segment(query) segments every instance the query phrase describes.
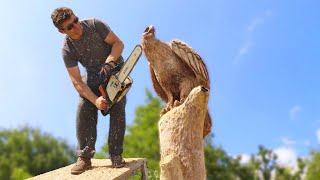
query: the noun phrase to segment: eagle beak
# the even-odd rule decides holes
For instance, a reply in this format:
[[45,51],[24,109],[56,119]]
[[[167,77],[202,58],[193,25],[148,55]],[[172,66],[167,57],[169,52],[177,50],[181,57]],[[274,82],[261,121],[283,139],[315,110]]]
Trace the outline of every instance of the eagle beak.
[[201,86],[201,90],[207,92],[209,91],[209,89],[204,87],[205,86]]
[[151,25],[145,29],[144,32],[145,33],[150,33],[154,34],[155,30],[153,25]]

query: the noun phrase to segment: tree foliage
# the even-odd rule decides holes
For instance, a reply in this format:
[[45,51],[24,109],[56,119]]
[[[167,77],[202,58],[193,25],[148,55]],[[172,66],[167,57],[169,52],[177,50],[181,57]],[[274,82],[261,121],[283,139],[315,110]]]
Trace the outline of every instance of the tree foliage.
[[0,175],[0,179],[23,179],[53,170],[67,165],[73,162],[75,159],[74,151],[69,147],[65,141],[56,139],[48,134],[41,133],[39,130],[28,127],[24,127],[20,129],[8,130],[4,130],[0,131]]
[[306,165],[306,161],[300,158],[298,158],[297,161],[297,167],[298,169],[296,171],[291,167],[276,166],[275,173],[275,180],[300,180],[304,179],[302,177],[305,171]]
[[264,180],[268,180],[271,179],[272,172],[275,168],[277,164],[277,155],[270,149],[265,148],[262,144],[258,147],[258,151],[257,156],[253,157],[252,156],[251,162],[258,171],[262,176]]
[[212,180],[219,180],[234,179],[234,174],[230,171],[231,161],[232,160],[221,147],[216,148],[210,143],[208,143],[205,147],[205,159],[207,175],[207,179]]
[[211,143],[211,139],[207,139],[206,141],[206,145],[204,149],[205,153],[205,159],[207,175],[207,179],[210,180],[231,180],[235,179],[248,180],[252,180],[256,179],[255,170],[253,166],[249,164],[240,164],[241,158],[240,156],[234,158],[230,156],[224,151],[222,147],[216,147]]
[[[256,172],[256,168],[253,164],[249,163],[245,163],[243,164],[241,163],[242,157],[240,156],[236,156],[238,157],[232,158],[231,170],[234,174],[237,179],[244,180],[258,180],[258,176]],[[252,157],[251,158],[252,160]]]
[[307,169],[306,180],[316,180],[320,179],[320,152],[313,152],[311,158],[311,160]]

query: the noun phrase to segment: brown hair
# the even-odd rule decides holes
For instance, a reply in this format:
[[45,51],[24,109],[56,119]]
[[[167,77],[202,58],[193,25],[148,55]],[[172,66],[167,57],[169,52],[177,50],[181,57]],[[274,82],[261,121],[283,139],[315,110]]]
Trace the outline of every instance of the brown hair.
[[66,7],[61,7],[54,9],[54,10],[52,14],[51,13],[51,18],[53,22],[53,23],[59,30],[61,27],[62,23],[66,22],[72,15],[74,15],[73,11],[70,8]]

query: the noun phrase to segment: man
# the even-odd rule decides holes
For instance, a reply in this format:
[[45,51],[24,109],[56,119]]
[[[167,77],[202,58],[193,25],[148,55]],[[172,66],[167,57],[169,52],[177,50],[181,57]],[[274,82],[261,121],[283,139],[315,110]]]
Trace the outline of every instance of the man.
[[[80,21],[70,8],[65,7],[61,7],[54,10],[51,16],[53,23],[58,29],[60,33],[66,34],[62,49],[62,53],[63,59],[73,85],[80,95],[76,119],[76,131],[78,143],[77,151],[78,159],[71,171],[72,174],[79,174],[91,167],[91,159],[94,155],[97,132],[97,124],[98,110],[106,110],[108,103],[101,95],[98,88],[100,81],[99,74],[101,67],[108,71],[112,67],[123,64],[123,59],[121,54],[125,45],[106,24],[97,19],[87,19]],[[110,125],[108,141],[110,158],[114,168],[124,167],[125,163],[121,155],[123,151],[123,144],[125,129],[125,111],[126,99],[124,96],[121,101],[114,105],[110,112]],[[87,70],[81,77],[78,62]]]

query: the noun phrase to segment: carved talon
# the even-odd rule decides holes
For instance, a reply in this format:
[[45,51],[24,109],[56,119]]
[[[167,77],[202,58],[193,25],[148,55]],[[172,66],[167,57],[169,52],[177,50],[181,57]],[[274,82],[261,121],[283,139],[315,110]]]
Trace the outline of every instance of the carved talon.
[[176,100],[175,99],[174,106],[175,107],[179,106],[184,103],[185,99],[186,98],[181,98],[180,101]]
[[175,107],[180,106],[182,103],[180,101],[176,100],[175,99],[174,106]]
[[161,117],[172,109],[172,105],[167,105],[167,107],[161,110],[160,114],[160,118]]
[[166,109],[162,109],[160,113],[160,117],[162,117],[167,111],[164,110]]
[[160,113],[160,117],[161,117],[169,111],[171,110],[169,108],[165,108],[163,109],[162,109]]

